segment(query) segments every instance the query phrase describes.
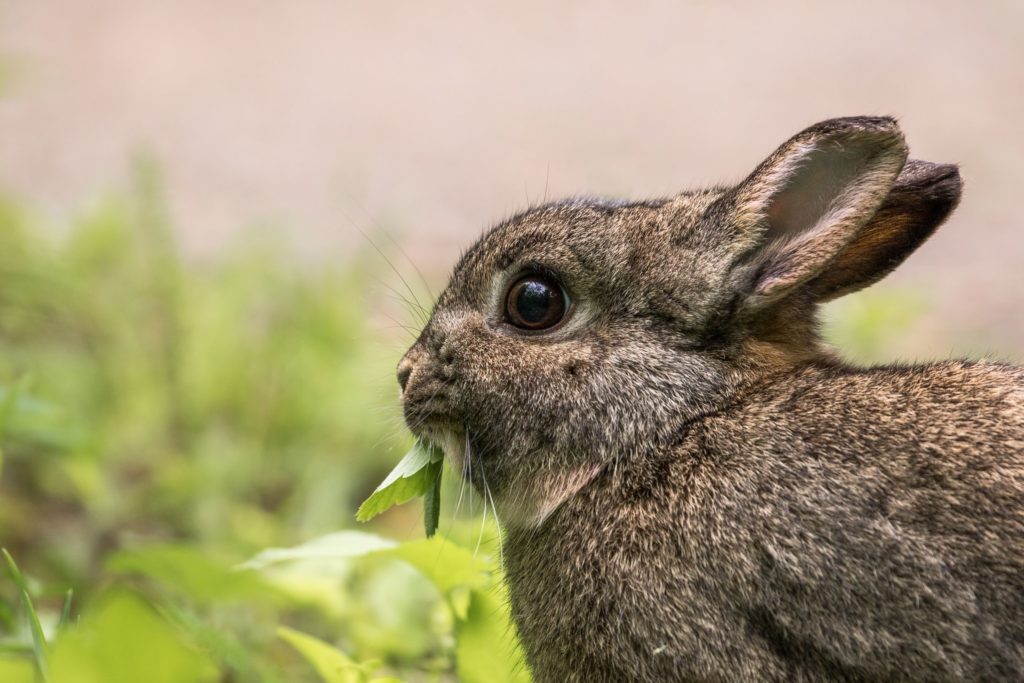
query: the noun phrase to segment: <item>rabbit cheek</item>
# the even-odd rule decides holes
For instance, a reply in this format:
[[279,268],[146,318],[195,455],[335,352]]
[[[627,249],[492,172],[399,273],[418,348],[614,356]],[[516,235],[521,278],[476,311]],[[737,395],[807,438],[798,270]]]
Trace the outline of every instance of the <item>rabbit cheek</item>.
[[[538,344],[513,338],[492,339],[464,357],[465,363],[460,379],[460,391],[467,417],[466,426],[470,436],[474,475],[485,472],[486,482],[506,523],[528,526],[538,524],[594,477],[601,464],[564,456],[579,450],[570,447],[572,427],[569,423],[583,385],[587,383],[593,370],[591,355],[586,349]],[[479,488],[483,481],[473,481]]]

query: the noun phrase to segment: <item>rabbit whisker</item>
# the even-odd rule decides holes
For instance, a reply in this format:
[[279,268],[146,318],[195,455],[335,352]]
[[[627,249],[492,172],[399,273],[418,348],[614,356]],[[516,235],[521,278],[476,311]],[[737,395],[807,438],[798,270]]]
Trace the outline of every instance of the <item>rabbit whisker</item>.
[[478,556],[481,545],[484,535],[487,519],[487,512],[486,497],[482,508],[482,514],[481,525],[476,545],[473,554],[474,559]]
[[405,288],[409,293],[422,319],[421,323],[426,324],[428,316],[426,309],[420,302],[414,291],[411,287],[408,282],[394,264],[388,257],[368,235],[361,229],[357,227],[357,229],[364,238],[383,259],[399,279]]
[[484,493],[484,497],[485,505],[489,498],[497,529],[499,548],[499,565],[504,569],[503,552],[503,536],[501,528],[501,522],[499,518],[494,498],[487,482],[483,465],[481,462],[480,470]]
[[432,300],[436,298],[427,280],[424,276],[422,271],[404,249],[399,242],[394,239],[390,234],[384,231],[380,231],[408,262],[414,270],[424,288]]
[[468,428],[465,432],[465,444],[464,453],[461,465],[461,480],[459,489],[459,493],[453,513],[453,519],[457,517],[461,507],[466,489],[466,464],[468,460],[469,448],[469,435]]
[[418,320],[421,326],[425,324],[427,319],[427,312],[418,300],[411,300],[405,295],[378,277],[373,277],[377,284],[387,290],[391,299],[396,302],[401,304],[406,308],[407,312],[412,313]]

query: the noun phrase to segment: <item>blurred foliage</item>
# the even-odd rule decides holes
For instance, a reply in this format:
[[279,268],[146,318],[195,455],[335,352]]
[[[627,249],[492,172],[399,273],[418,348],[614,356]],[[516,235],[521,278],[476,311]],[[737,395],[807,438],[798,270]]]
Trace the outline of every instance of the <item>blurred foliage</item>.
[[908,334],[912,332],[916,324],[929,309],[929,300],[923,293],[908,289],[897,289],[884,284],[840,299],[827,305],[823,313],[825,337],[834,344],[843,357],[855,363],[866,364],[893,362],[908,355],[912,350],[905,347]]
[[11,197],[0,199],[0,447],[0,543],[14,559],[0,570],[0,681],[176,681],[515,681],[528,679],[509,622],[490,525],[450,520],[437,538],[423,541],[419,505],[382,514],[373,527],[406,543],[367,533],[336,530],[353,525],[355,510],[411,444],[397,411],[393,373],[404,343],[372,323],[394,306],[366,294],[375,289],[363,253],[337,263],[309,263],[272,238],[251,237],[215,260],[182,262],[152,168],[142,164],[133,191],[98,203],[67,225],[52,226]]

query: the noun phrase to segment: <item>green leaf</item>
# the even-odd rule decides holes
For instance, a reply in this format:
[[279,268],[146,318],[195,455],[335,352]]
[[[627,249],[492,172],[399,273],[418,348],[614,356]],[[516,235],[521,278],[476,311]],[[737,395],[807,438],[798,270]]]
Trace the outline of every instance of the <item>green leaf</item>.
[[374,553],[374,556],[398,559],[410,564],[431,581],[443,595],[448,596],[454,589],[462,587],[473,588],[483,588],[491,585],[494,580],[495,568],[493,564],[478,557],[469,551],[439,537],[435,537],[431,539],[404,543],[394,548]]
[[255,570],[278,591],[294,602],[313,605],[332,613],[346,610],[349,596],[338,587],[350,577],[355,560],[377,551],[389,549],[397,545],[394,541],[372,534],[354,531],[342,531],[315,538],[299,546],[287,548],[267,548],[242,564],[239,568]]
[[341,531],[321,536],[301,545],[289,548],[267,548],[241,565],[239,568],[261,570],[277,565],[288,563],[348,559],[359,557],[375,552],[390,549],[397,545],[394,541],[372,534],[354,531]]
[[68,629],[58,637],[51,655],[51,683],[169,683],[209,681],[217,680],[217,671],[208,658],[184,639],[181,634],[138,597],[129,593],[116,593],[107,596],[73,628]]
[[293,646],[317,671],[325,683],[364,683],[367,679],[367,665],[360,665],[339,650],[324,642],[314,637],[287,627],[280,627],[276,630],[278,636]]
[[529,683],[530,677],[517,637],[496,565],[445,539],[436,537],[432,539],[404,543],[392,549],[376,552],[372,556],[398,559],[410,564],[430,580],[446,599],[456,619],[456,661],[459,680],[465,683]]
[[44,445],[67,451],[84,440],[80,429],[75,427],[71,418],[63,414],[52,405],[27,395],[28,379],[24,376],[10,389],[0,387],[0,437],[5,441],[15,441]]
[[[399,505],[426,494],[439,481],[443,458],[443,452],[437,447],[418,440],[409,452],[359,508],[356,517],[358,521],[364,522],[369,520],[394,506]],[[436,515],[439,510],[439,506],[430,512]]]
[[0,658],[0,680],[4,683],[36,683],[36,677],[35,668],[30,660],[24,659]]
[[140,548],[122,551],[110,556],[105,564],[108,571],[121,575],[141,575],[152,579],[163,588],[172,588],[200,602],[211,604],[233,600],[254,601],[260,599],[274,599],[273,589],[256,573],[245,568],[233,568],[219,562],[209,554],[185,545],[169,544],[156,544]]
[[29,624],[33,642],[33,653],[36,666],[45,681],[47,677],[47,645],[44,633],[30,595],[26,581],[9,552],[5,549],[0,549],[7,563],[22,600]]
[[528,683],[531,679],[523,653],[516,638],[506,599],[492,591],[473,590],[467,617],[456,625],[456,667],[459,681],[463,683]]
[[473,591],[465,586],[460,586],[451,590],[448,596],[449,600],[449,604],[455,617],[460,620],[466,620],[468,617]]

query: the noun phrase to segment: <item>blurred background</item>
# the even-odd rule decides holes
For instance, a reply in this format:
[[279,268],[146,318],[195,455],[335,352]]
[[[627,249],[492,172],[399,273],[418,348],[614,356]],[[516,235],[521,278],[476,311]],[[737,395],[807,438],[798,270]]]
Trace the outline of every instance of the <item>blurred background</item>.
[[[828,334],[845,356],[863,362],[969,355],[1022,360],[1024,317],[1019,301],[1024,245],[1016,203],[1024,154],[1024,4],[1003,0],[984,3],[864,1],[846,6],[809,2],[523,2],[490,8],[478,3],[95,0],[0,0],[0,446],[0,540],[22,568],[46,637],[56,637],[67,588],[75,590],[72,610],[99,631],[159,633],[146,645],[176,651],[192,676],[223,680],[318,680],[304,649],[274,630],[289,624],[408,680],[500,680],[526,676],[511,652],[507,672],[472,657],[506,635],[509,626],[482,607],[500,595],[495,527],[446,502],[437,554],[463,549],[488,580],[444,581],[430,563],[366,555],[368,536],[325,534],[354,528],[353,511],[409,447],[397,410],[393,368],[419,321],[414,299],[427,306],[459,254],[488,225],[542,199],[580,193],[643,198],[741,178],[788,136],[821,118],[857,114],[897,115],[916,158],[960,164],[967,187],[962,205],[935,237],[885,282],[828,308]],[[18,584],[0,580],[0,669],[23,672],[37,651]],[[333,549],[326,566],[320,550],[261,565],[240,582],[233,567],[267,549],[312,541]],[[419,507],[410,504],[381,517],[371,530],[400,541],[422,536]],[[75,649],[73,634],[55,649],[67,670],[102,666]],[[411,541],[387,552],[414,552]]]

